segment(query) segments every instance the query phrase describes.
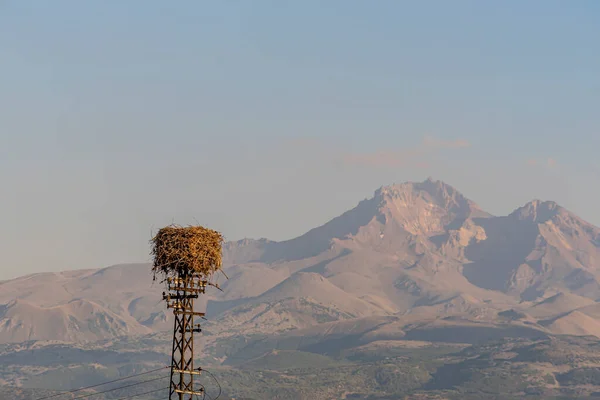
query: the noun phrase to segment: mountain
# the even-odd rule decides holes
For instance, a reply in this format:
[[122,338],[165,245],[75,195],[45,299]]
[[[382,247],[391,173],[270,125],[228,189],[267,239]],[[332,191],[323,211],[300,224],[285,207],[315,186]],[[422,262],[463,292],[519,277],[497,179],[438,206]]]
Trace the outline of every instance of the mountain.
[[[279,340],[293,332],[305,332],[321,341],[348,325],[369,327],[359,333],[363,341],[384,337],[380,331],[397,341],[401,335],[416,339],[419,333],[436,339],[451,331],[459,338],[464,327],[468,331],[477,325],[478,341],[509,332],[545,335],[564,332],[600,334],[588,319],[600,314],[596,301],[600,298],[600,230],[553,202],[534,200],[506,216],[492,216],[448,184],[428,179],[422,182],[410,182],[378,188],[371,198],[359,202],[356,207],[294,239],[280,242],[248,239],[224,244],[224,272],[229,278],[217,277],[224,292],[213,290],[199,300],[198,309],[206,309],[210,320],[206,325],[205,345],[209,348],[250,336]],[[132,264],[93,270],[35,274],[0,283],[0,342],[35,340],[89,341],[125,335],[140,335],[171,330],[172,320],[161,299],[164,287],[151,279],[150,265]],[[568,324],[576,324],[582,328],[569,331]]]
[[34,274],[8,281],[0,282],[0,343],[9,342],[35,340],[90,341],[117,336],[146,334],[156,330],[171,329],[171,314],[164,310],[160,295],[161,288],[157,283],[153,283],[148,264],[132,264],[93,270],[87,270]]
[[572,213],[552,202],[543,202],[535,200],[512,212],[509,216],[475,221],[486,231],[487,239],[468,247],[465,254],[469,261],[464,266],[464,274],[471,282],[480,287],[520,296],[524,300],[534,300],[554,291],[563,291],[594,299],[600,298],[600,287],[598,283],[600,256],[600,229],[584,221]]
[[0,308],[0,319],[4,322],[0,334],[0,342],[20,342],[34,339],[39,340],[59,339],[70,341],[82,341],[97,340],[110,336],[119,336],[131,334],[138,334],[151,333],[150,329],[136,323],[131,317],[119,315],[90,301],[77,299],[61,305],[43,308],[21,300],[16,300]]
[[549,330],[557,334],[567,335],[588,336],[596,336],[600,337],[600,323],[598,320],[587,315],[582,312],[575,310],[564,315],[547,321],[543,321],[542,324],[546,325]]
[[357,206],[319,227],[315,228],[296,238],[282,242],[273,242],[265,239],[257,240],[245,240],[225,245],[225,259],[232,264],[254,262],[272,263],[279,261],[291,261],[311,258],[329,250],[337,243],[352,237],[355,244],[374,245],[381,249],[380,245],[389,241],[381,241],[380,235],[390,235],[397,239],[408,235],[417,236],[445,232],[470,217],[489,217],[487,213],[483,211],[474,203],[467,199],[454,188],[442,182],[429,179],[423,182],[402,184],[383,187],[377,190],[372,198],[361,201]]
[[590,305],[596,304],[594,300],[572,294],[564,293],[561,292],[536,303],[532,306],[528,308],[528,313],[534,317],[540,319],[569,312],[569,311],[584,308]]
[[[224,244],[224,273],[216,278],[223,292],[212,289],[198,299],[197,308],[208,312],[198,344],[198,363],[215,371],[229,398],[374,398],[486,398],[500,393],[502,398],[591,398],[600,391],[600,349],[599,229],[553,202],[533,200],[506,216],[492,216],[448,184],[430,179],[382,187],[352,209],[294,239],[281,242],[248,239]],[[35,274],[0,283],[0,386],[0,395],[17,398],[47,397],[44,389],[69,390],[76,385],[88,385],[163,366],[169,358],[172,318],[161,298],[164,285],[152,280],[149,264],[128,264],[98,269]]]

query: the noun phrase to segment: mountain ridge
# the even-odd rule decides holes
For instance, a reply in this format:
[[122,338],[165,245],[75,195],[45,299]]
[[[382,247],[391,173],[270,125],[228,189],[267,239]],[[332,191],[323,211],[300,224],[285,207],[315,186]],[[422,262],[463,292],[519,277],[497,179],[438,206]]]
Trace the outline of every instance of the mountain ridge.
[[[380,187],[367,199],[335,218],[295,238],[279,242],[263,239],[247,239],[223,244],[224,271],[230,279],[219,282],[224,292],[211,292],[199,299],[198,308],[209,311],[211,329],[220,333],[208,341],[236,337],[248,330],[250,321],[263,321],[250,329],[255,334],[272,335],[327,323],[333,324],[375,316],[399,318],[398,330],[409,333],[414,323],[452,318],[493,326],[506,323],[521,324],[519,318],[507,318],[502,315],[526,315],[529,323],[542,333],[553,327],[565,332],[565,322],[583,325],[572,332],[596,332],[596,327],[577,313],[592,317],[598,313],[593,306],[600,297],[600,230],[554,202],[533,200],[505,216],[492,216],[449,184],[429,178],[423,182],[408,182]],[[92,270],[37,274],[1,282],[0,305],[19,299],[37,308],[36,314],[56,307],[68,309],[70,300],[81,299],[95,305],[97,312],[126,324],[121,330],[109,326],[99,333],[82,330],[71,340],[95,340],[99,337],[171,330],[172,322],[159,296],[161,285],[152,282],[149,264],[132,264]],[[0,313],[0,342],[17,338],[15,321],[19,316]],[[544,311],[537,305],[559,294],[560,315],[551,307]],[[28,335],[29,340],[64,340],[58,333],[54,336]],[[85,316],[69,311],[81,326],[87,324]],[[576,310],[576,315],[560,320],[565,314]],[[558,320],[557,324],[546,324],[553,318]],[[45,332],[42,327],[33,332]]]

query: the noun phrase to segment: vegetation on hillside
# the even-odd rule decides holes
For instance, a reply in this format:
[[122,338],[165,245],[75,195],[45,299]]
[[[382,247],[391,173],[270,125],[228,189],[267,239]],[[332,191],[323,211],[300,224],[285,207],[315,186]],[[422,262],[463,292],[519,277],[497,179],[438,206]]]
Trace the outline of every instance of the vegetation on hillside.
[[[343,398],[359,400],[410,399],[559,399],[600,398],[600,343],[597,339],[566,336],[540,340],[510,339],[468,347],[420,342],[389,341],[362,346],[327,355],[295,350],[271,351],[260,356],[246,359],[238,357],[234,365],[211,366],[208,370],[214,374],[222,388],[221,399],[287,399],[291,400]],[[126,353],[105,349],[71,349],[73,359],[63,358],[64,365],[56,358],[57,350],[55,346],[41,346],[33,350],[24,350],[40,364],[34,368],[32,363],[25,362],[21,365],[3,363],[10,357],[27,361],[27,357],[14,357],[5,346],[0,357],[0,375],[5,386],[0,387],[0,397],[20,400],[40,398],[52,393],[49,389],[61,391],[97,383],[160,366],[165,356],[139,349]],[[168,384],[169,379],[165,379],[93,397],[106,400],[115,399],[156,389]],[[213,400],[220,390],[210,375],[205,375],[202,381]],[[162,399],[166,393],[157,392],[155,397],[148,395],[146,399]],[[137,382],[131,380],[101,389],[112,388]],[[88,351],[96,358],[95,364],[86,355]],[[87,362],[77,365],[74,361],[79,357]],[[168,376],[167,370],[164,374],[154,373],[150,377]],[[66,356],[70,353],[61,348],[61,353]],[[66,395],[56,400],[71,398]],[[114,342],[113,346],[123,346]]]

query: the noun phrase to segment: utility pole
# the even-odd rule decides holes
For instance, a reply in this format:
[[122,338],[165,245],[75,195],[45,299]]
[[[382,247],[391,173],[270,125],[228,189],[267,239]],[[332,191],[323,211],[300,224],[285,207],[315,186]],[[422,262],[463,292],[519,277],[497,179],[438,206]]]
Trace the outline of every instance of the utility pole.
[[174,322],[169,400],[184,400],[187,394],[190,400],[196,395],[204,397],[204,388],[202,387],[198,390],[194,390],[194,377],[201,375],[201,368],[194,369],[194,334],[201,332],[200,324],[194,322],[195,317],[204,317],[205,313],[194,312],[194,299],[198,298],[199,294],[204,294],[207,286],[207,280],[202,280],[199,275],[189,271],[180,270],[176,277],[167,278],[168,293],[163,293],[163,298],[167,303],[167,308],[173,308]]

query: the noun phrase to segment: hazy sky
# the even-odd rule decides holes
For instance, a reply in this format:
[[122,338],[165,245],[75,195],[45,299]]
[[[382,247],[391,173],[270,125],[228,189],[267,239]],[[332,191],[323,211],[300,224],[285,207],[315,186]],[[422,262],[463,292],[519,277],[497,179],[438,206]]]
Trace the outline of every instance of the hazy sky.
[[442,179],[494,214],[506,214],[533,198],[552,199],[600,226],[600,2],[596,1],[329,1],[157,1],[151,0],[59,1],[0,0],[0,175],[2,195],[0,214],[0,279],[33,272],[98,267],[124,262],[148,261],[150,233],[169,223],[200,224],[222,231],[229,240],[246,237],[291,238],[351,208],[381,185],[430,177]]

